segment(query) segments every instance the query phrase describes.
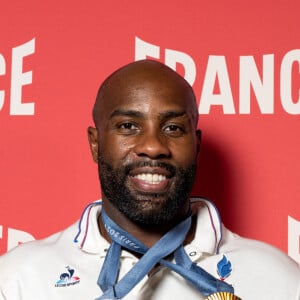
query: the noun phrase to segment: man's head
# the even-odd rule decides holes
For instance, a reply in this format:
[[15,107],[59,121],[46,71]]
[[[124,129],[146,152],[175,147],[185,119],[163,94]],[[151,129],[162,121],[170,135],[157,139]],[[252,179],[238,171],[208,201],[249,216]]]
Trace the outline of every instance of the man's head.
[[158,225],[185,217],[189,208],[188,198],[194,181],[200,141],[200,132],[197,128],[198,113],[194,94],[189,84],[175,72],[166,66],[156,61],[145,60],[132,63],[118,70],[108,77],[101,86],[98,93],[93,112],[93,116],[96,128],[89,127],[88,132],[90,144],[94,160],[98,163],[104,207],[111,205],[130,220],[140,225]]

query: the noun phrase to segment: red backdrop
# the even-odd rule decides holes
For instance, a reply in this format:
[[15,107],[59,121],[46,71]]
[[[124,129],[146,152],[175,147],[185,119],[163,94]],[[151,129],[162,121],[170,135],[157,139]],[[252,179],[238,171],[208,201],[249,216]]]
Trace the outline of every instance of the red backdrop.
[[102,80],[118,67],[139,58],[152,57],[170,65],[192,83],[199,103],[200,127],[204,131],[198,178],[193,194],[206,196],[215,202],[220,210],[225,224],[232,230],[242,235],[268,242],[282,249],[299,262],[300,208],[299,204],[300,154],[299,132],[300,126],[300,59],[299,2],[278,0],[228,1],[121,1],[92,0],[84,1],[13,1],[2,3],[0,14],[0,253],[32,237],[41,238],[64,228],[78,219],[84,205],[100,197],[96,165],[91,160],[85,129],[92,123],[91,110],[98,87]]

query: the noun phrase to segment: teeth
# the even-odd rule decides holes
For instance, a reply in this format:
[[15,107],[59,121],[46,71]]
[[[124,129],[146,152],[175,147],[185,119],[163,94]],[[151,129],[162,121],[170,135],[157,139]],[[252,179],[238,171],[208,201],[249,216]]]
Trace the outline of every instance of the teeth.
[[155,174],[144,173],[134,176],[138,179],[146,182],[150,184],[157,184],[165,180],[166,180],[166,176],[159,174]]

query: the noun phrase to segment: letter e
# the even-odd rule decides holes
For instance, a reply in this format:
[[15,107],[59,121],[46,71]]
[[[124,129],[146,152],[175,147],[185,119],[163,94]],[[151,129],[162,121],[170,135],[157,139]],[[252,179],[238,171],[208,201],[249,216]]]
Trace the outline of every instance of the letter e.
[[34,115],[34,103],[22,103],[22,85],[32,84],[32,71],[22,73],[23,57],[34,53],[35,49],[35,39],[34,39],[20,46],[13,48],[12,53],[12,63],[11,86],[11,98],[10,115]]

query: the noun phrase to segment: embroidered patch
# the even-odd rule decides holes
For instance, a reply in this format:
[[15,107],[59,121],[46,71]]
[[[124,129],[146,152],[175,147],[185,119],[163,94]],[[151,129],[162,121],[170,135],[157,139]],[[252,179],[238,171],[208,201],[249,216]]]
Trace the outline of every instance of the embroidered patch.
[[232,271],[232,267],[231,263],[224,254],[223,257],[218,263],[217,266],[217,272],[220,277],[221,280],[225,280],[228,276],[230,276]]
[[68,266],[66,267],[67,271],[67,272],[60,274],[60,279],[55,283],[55,287],[64,287],[77,284],[80,282],[80,278],[76,276],[73,276],[75,271],[75,270]]

